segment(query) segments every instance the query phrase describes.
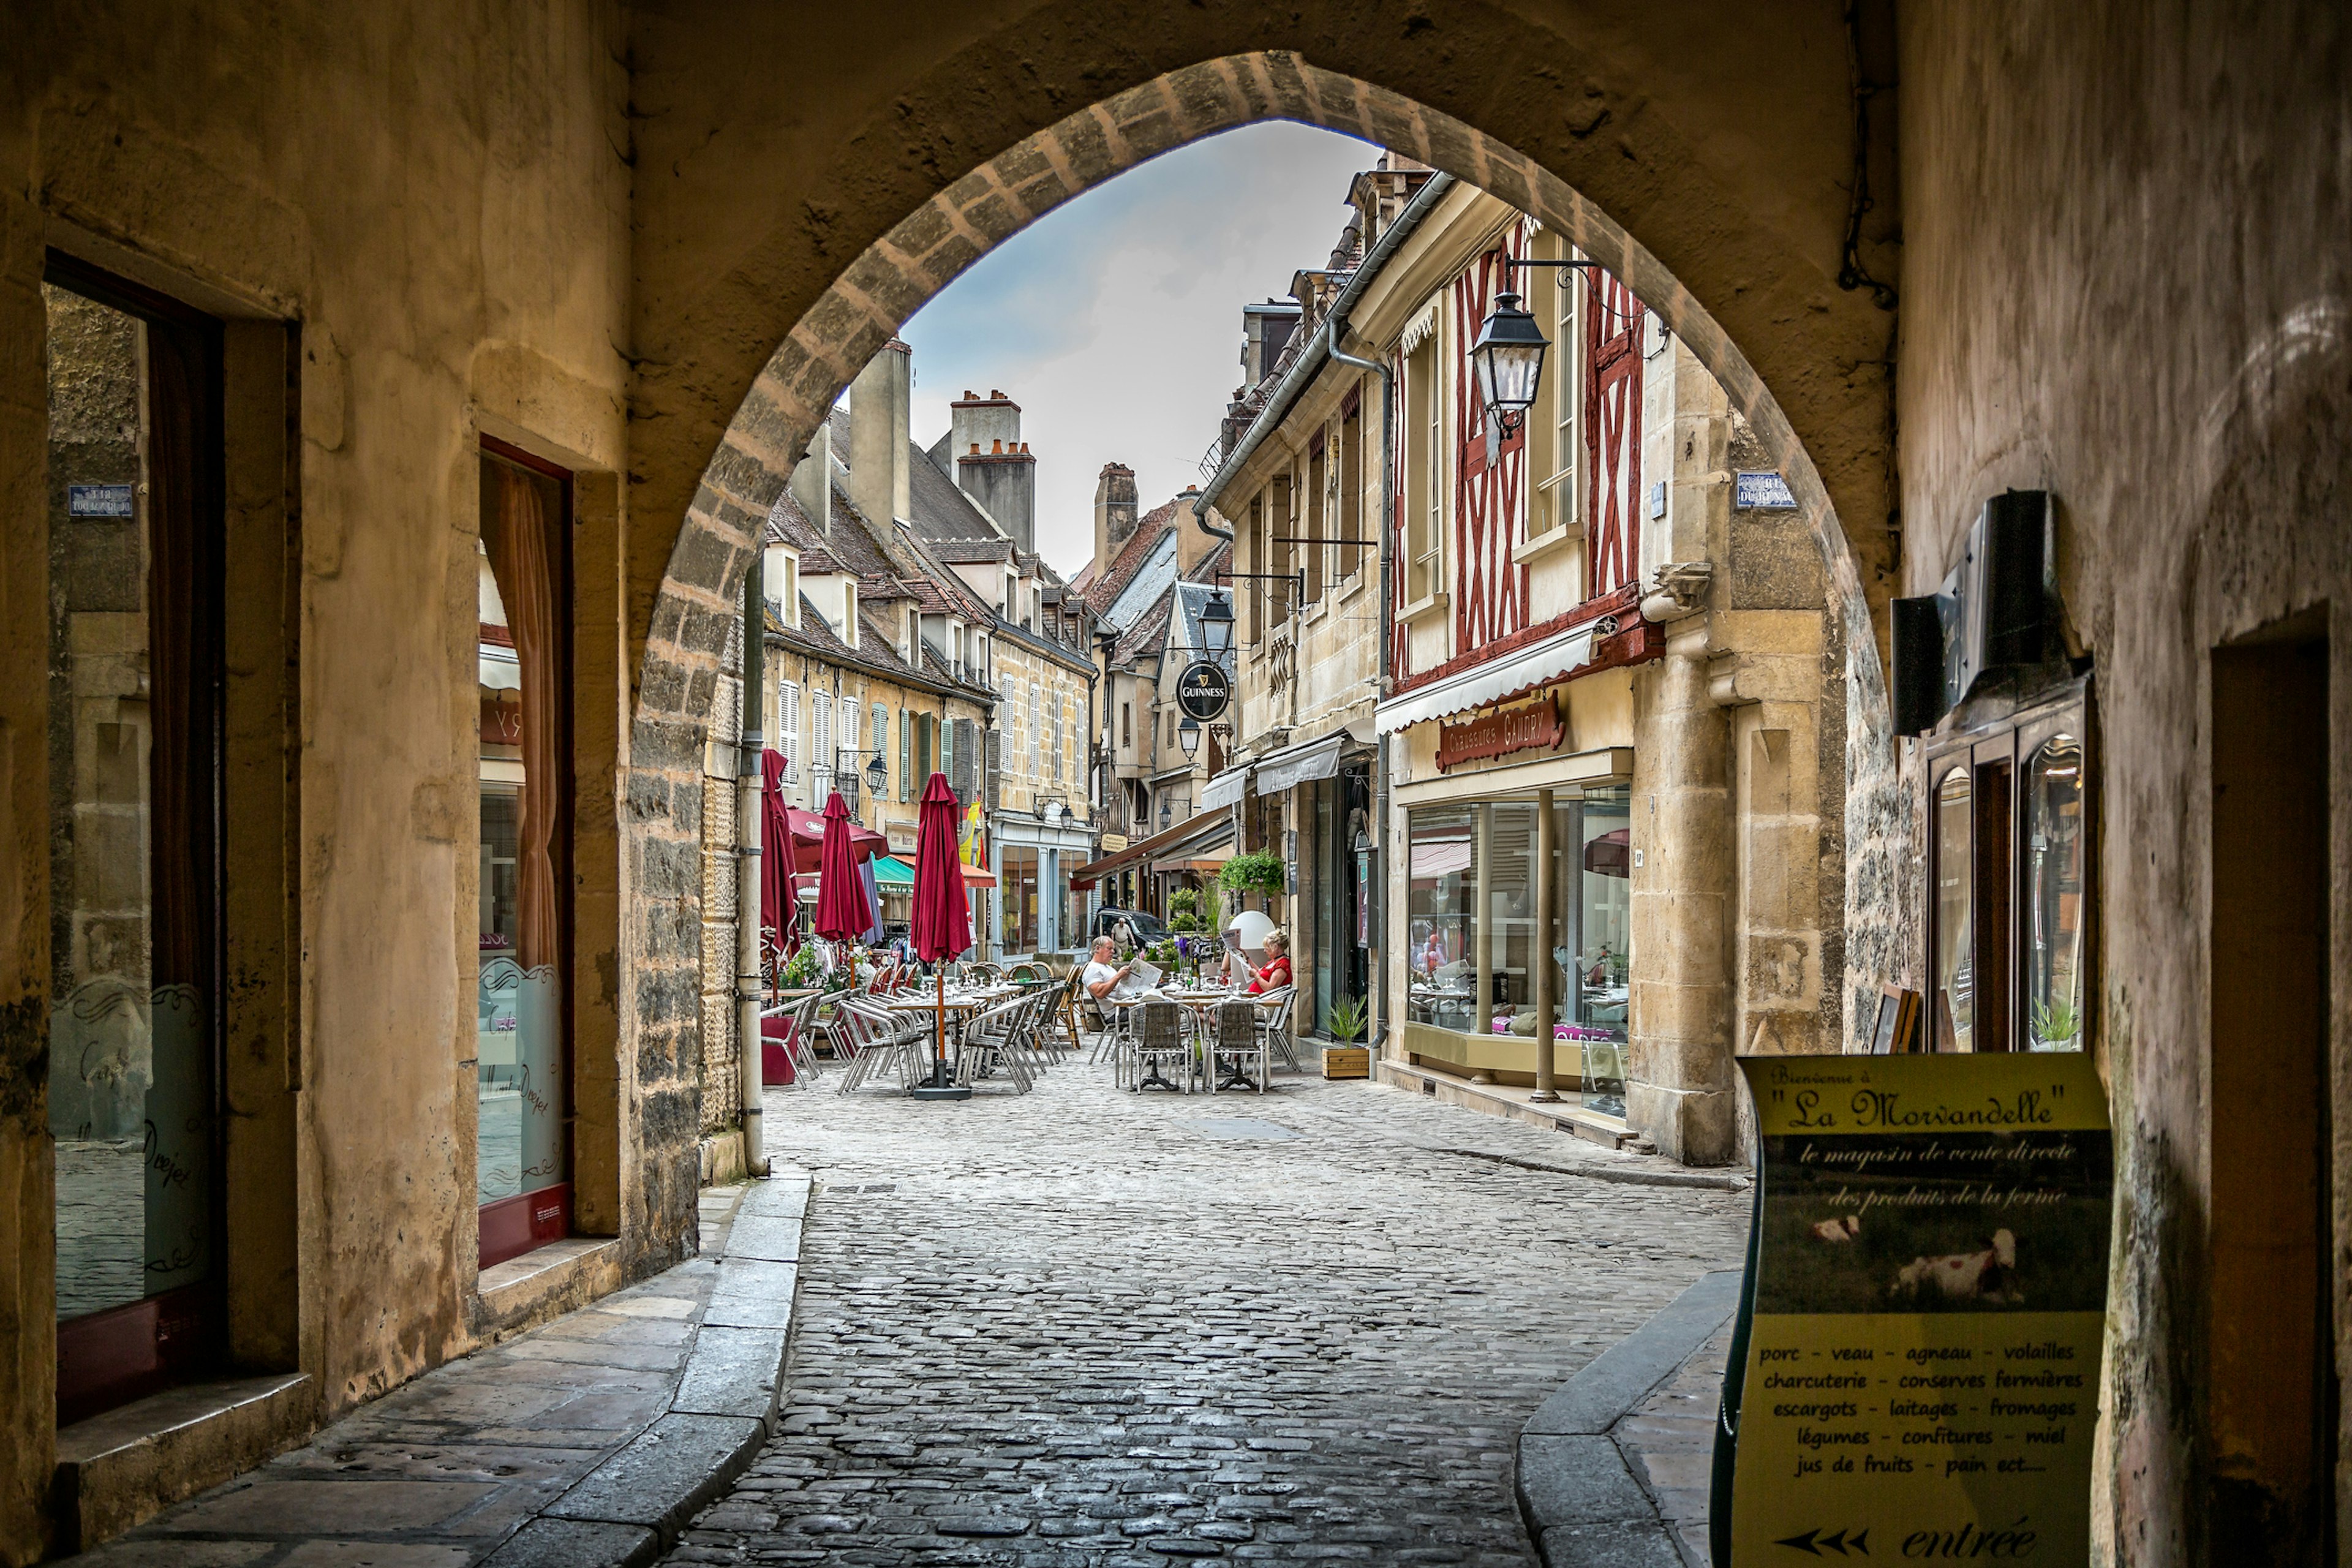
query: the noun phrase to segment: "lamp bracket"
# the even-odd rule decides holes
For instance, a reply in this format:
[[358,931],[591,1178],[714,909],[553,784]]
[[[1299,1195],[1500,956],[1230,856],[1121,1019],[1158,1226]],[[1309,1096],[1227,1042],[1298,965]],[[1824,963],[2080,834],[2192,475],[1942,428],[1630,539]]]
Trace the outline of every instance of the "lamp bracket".
[[1544,268],[1563,269],[1557,282],[1563,290],[1571,283],[1571,269],[1603,269],[1601,263],[1591,260],[1517,259],[1506,257],[1502,260],[1507,284],[1510,269]]

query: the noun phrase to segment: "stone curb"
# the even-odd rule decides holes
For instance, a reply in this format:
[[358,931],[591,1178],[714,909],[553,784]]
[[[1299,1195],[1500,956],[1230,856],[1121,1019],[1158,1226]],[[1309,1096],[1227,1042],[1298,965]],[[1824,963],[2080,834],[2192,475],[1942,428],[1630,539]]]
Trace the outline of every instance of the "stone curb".
[[1545,1568],[1683,1568],[1683,1558],[1654,1504],[1611,1435],[1611,1429],[1711,1338],[1736,1309],[1742,1274],[1735,1269],[1705,1275],[1631,1334],[1599,1355],[1543,1403],[1518,1438],[1516,1490],[1523,1519]]
[[776,1427],[781,1384],[796,1295],[799,1248],[811,1183],[807,1172],[781,1172],[750,1188],[738,1205],[717,1258],[719,1272],[667,1413],[564,1492],[488,1556],[483,1568],[644,1568],[676,1542],[678,1533],[743,1472]]

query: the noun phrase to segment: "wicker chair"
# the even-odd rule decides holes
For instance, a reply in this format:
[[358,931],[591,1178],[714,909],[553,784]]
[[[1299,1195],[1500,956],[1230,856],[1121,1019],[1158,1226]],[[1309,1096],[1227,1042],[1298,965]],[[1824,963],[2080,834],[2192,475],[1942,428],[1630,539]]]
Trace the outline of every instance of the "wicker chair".
[[[1137,1091],[1154,1085],[1189,1093],[1192,1075],[1192,1050],[1181,1026],[1181,1009],[1174,1003],[1154,998],[1133,1008],[1129,1037],[1124,1046],[1133,1080],[1128,1087]],[[1163,1065],[1174,1066],[1181,1079],[1171,1079],[1160,1071]]]

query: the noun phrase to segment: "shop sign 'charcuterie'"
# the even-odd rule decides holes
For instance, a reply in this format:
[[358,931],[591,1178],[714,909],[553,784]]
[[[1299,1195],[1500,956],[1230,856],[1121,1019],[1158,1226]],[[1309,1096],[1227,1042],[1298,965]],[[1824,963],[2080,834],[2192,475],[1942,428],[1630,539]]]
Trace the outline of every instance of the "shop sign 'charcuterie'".
[[2097,1422],[2112,1205],[2112,1144],[2104,1091],[2091,1059],[2075,1053],[1741,1058],[1756,1105],[1760,1153],[1755,1223],[1716,1458],[1715,1561],[1743,1565],[1813,1561],[1822,1554],[2078,1565],[2087,1560],[2093,1447]]
[[1441,772],[1467,761],[1495,758],[1530,749],[1546,749],[1558,745],[1567,733],[1554,700],[1549,700],[1479,717],[1459,724],[1441,725],[1435,762]]

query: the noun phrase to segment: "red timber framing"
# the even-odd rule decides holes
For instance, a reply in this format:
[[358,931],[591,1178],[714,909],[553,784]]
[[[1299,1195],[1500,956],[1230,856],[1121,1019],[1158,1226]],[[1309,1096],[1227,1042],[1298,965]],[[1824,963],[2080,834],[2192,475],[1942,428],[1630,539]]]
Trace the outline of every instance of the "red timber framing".
[[1456,386],[1453,549],[1458,565],[1454,605],[1455,649],[1478,648],[1526,627],[1528,613],[1528,568],[1512,560],[1527,496],[1527,422],[1500,440],[1483,402],[1468,351],[1477,339],[1495,294],[1510,288],[1504,261],[1524,259],[1531,224],[1523,218],[1507,231],[1500,243],[1454,280],[1451,290],[1454,331],[1449,368]]
[[1635,580],[1640,571],[1642,351],[1645,309],[1618,279],[1596,268],[1584,272],[1587,286],[1584,428],[1588,477],[1588,595],[1596,597]]

